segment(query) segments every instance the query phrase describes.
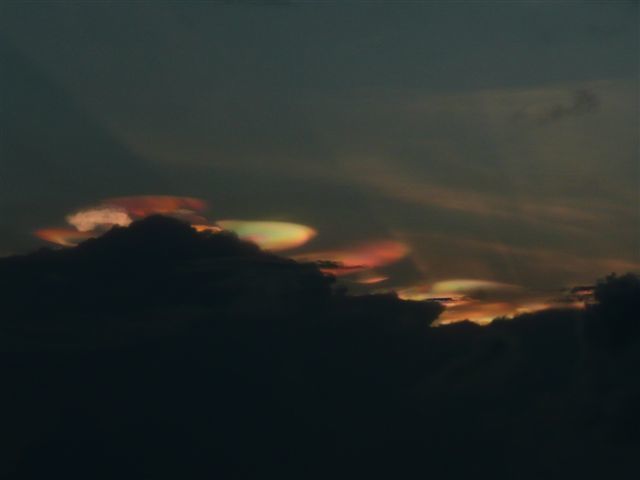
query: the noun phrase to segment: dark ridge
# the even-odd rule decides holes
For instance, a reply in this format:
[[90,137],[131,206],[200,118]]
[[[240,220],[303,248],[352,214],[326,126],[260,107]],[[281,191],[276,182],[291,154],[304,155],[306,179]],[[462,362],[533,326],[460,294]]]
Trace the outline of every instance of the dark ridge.
[[44,249],[32,254],[0,259],[0,289],[3,305],[0,321],[0,373],[3,383],[0,478],[18,479],[67,478],[115,479],[284,478],[370,477],[463,479],[480,476],[505,479],[634,478],[640,445],[639,314],[640,282],[635,275],[611,276],[596,284],[595,301],[586,311],[550,310],[497,321],[485,328],[466,322],[429,329],[443,308],[438,302],[407,302],[392,294],[353,296],[332,289],[333,278],[322,274],[314,264],[301,264],[266,252],[227,233],[200,233],[174,218],[150,217],[69,249]]

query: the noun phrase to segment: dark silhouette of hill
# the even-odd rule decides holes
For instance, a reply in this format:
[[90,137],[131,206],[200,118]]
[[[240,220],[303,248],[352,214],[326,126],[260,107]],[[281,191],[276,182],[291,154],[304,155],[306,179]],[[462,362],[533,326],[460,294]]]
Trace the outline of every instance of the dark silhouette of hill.
[[0,259],[0,288],[3,306],[0,324],[0,369],[3,391],[0,475],[10,479],[55,478],[129,479],[198,478],[308,478],[384,476],[388,478],[466,478],[476,476],[511,479],[570,478],[635,478],[637,454],[640,448],[640,376],[640,336],[637,328],[639,285],[636,275],[610,276],[596,285],[596,302],[585,311],[550,310],[497,321],[487,327],[464,323],[429,329],[443,308],[436,302],[405,302],[392,295],[351,296],[332,288],[333,279],[322,274],[314,264],[302,264],[267,253],[229,233],[198,232],[171,218],[151,217],[69,249],[49,250]]

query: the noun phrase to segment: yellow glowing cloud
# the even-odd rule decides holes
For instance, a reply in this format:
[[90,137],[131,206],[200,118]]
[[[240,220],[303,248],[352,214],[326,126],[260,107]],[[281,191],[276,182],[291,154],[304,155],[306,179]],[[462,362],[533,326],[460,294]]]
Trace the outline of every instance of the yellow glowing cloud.
[[[515,306],[508,302],[498,301],[482,301],[462,295],[459,291],[471,286],[477,288],[477,283],[467,284],[455,282],[454,286],[447,282],[442,282],[448,287],[446,291],[435,292],[433,285],[419,285],[398,290],[398,296],[403,299],[410,300],[428,300],[437,301],[444,306],[445,310],[433,325],[443,325],[465,320],[484,325],[490,323],[495,317],[512,314]],[[454,292],[456,288],[458,293]]]
[[419,301],[428,300],[437,301],[448,309],[468,304],[475,301],[466,296],[452,292],[434,292],[431,285],[424,284],[403,288],[397,290],[398,297],[405,300],[410,300]]
[[469,279],[454,279],[434,283],[430,291],[437,294],[462,293],[469,293],[487,291],[506,291],[517,290],[521,287],[514,285],[487,280]]
[[[440,302],[446,308],[435,324],[441,325],[466,320],[483,325],[491,322],[494,318],[522,313],[527,306],[534,306],[529,299],[522,298],[518,301],[512,297],[524,294],[520,286],[487,280],[473,279],[452,279],[428,284],[424,284],[398,289],[398,296],[403,299],[414,300],[431,300]],[[484,299],[474,298],[474,294],[482,296],[488,295],[491,299]],[[496,297],[510,297],[510,300]]]
[[438,298],[442,297],[442,295],[436,294],[431,291],[432,285],[424,284],[422,285],[418,285],[397,289],[397,293],[399,298],[407,300],[414,300],[418,301],[423,300]]
[[315,262],[329,262],[336,265],[322,268],[325,272],[340,276],[372,268],[384,266],[391,264],[400,260],[406,256],[410,250],[406,244],[397,241],[387,240],[367,243],[347,250],[340,250],[317,252],[302,254],[295,257],[297,260]]
[[123,226],[127,226],[133,221],[126,211],[120,208],[102,207],[98,207],[92,209],[82,210],[70,215],[66,216],[67,222],[81,232],[86,232],[101,228],[108,227],[115,225]]
[[193,224],[191,225],[196,231],[201,232],[207,231],[215,233],[222,231],[222,228],[217,225],[201,224]]
[[510,316],[516,313],[516,308],[512,303],[499,301],[489,302],[484,302],[476,300],[470,300],[463,304],[452,306],[447,306],[445,310],[436,321],[434,325],[443,325],[458,322],[463,320],[467,320],[484,326],[497,317],[506,316]]
[[46,228],[44,229],[40,229],[34,232],[35,236],[41,239],[58,245],[70,247],[75,246],[87,239],[97,236],[97,233],[87,232],[81,232],[73,229],[65,228]]
[[[157,196],[137,196],[110,198],[102,202],[104,205],[122,208],[132,216],[140,218],[155,214],[182,216],[187,219],[196,212],[201,212],[207,208],[206,203],[202,200],[191,197],[184,197],[164,195]],[[198,217],[199,221],[203,218]]]
[[285,222],[267,221],[220,220],[215,223],[225,230],[231,231],[237,234],[241,239],[253,242],[265,250],[278,251],[286,250],[301,246],[317,235],[317,232],[313,228],[303,225]]

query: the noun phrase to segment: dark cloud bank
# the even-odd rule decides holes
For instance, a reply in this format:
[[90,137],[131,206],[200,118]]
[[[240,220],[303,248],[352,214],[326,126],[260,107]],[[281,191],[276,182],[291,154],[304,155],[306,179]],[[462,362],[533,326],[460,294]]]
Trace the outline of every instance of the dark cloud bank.
[[29,255],[0,259],[0,287],[3,303],[0,337],[3,396],[0,473],[3,478],[169,479],[184,478],[366,478],[376,474],[391,478],[634,478],[640,446],[640,382],[639,279],[633,275],[611,276],[596,285],[596,302],[584,312],[565,310],[545,311],[482,327],[466,323],[428,329],[442,309],[438,303],[401,301],[392,295],[353,297],[332,288],[332,281],[314,267],[268,254],[227,234],[198,233],[176,220],[152,216],[127,228],[116,228],[73,249],[39,251]]

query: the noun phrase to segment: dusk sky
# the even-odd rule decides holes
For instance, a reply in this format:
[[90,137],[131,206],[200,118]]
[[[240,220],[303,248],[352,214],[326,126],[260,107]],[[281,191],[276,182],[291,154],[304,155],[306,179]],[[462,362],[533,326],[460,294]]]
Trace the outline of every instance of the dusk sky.
[[[508,314],[526,304],[544,305],[572,286],[587,285],[611,272],[640,271],[639,62],[638,3],[633,1],[585,2],[514,2],[485,3],[407,3],[400,5],[364,3],[275,2],[263,5],[149,2],[19,4],[5,1],[0,7],[0,217],[0,255],[23,253],[47,243],[33,234],[42,228],[69,228],[65,216],[104,204],[134,216],[130,206],[105,199],[146,195],[171,195],[203,200],[189,212],[209,222],[240,220],[286,222],[302,225],[281,251],[295,258],[325,259],[361,265],[372,258],[372,268],[345,275],[348,286],[357,290],[366,282],[373,291],[398,290],[407,297],[447,295],[482,290],[489,315]],[[262,224],[285,237],[282,224]]]

